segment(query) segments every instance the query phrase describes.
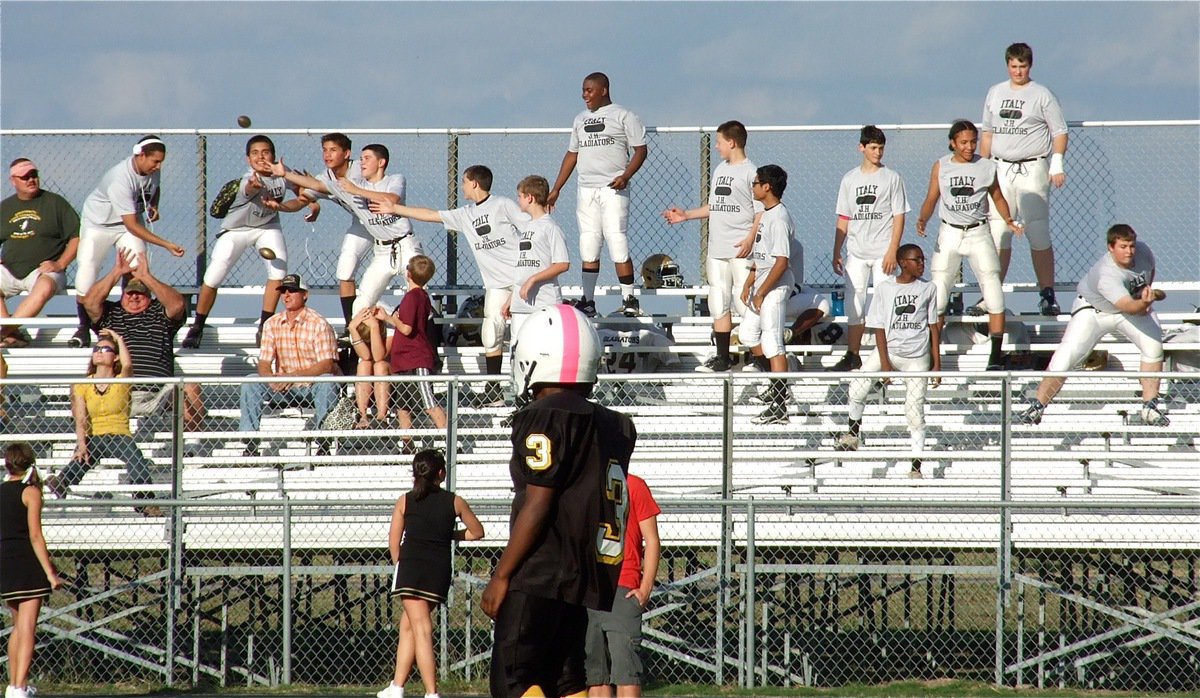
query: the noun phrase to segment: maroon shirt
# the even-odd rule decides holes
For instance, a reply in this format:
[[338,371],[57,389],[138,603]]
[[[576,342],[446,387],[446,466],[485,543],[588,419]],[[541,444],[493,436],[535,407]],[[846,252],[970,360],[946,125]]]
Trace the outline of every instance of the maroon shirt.
[[422,368],[433,371],[435,366],[434,349],[428,338],[427,327],[432,310],[431,298],[424,289],[419,287],[407,290],[394,315],[403,323],[413,328],[413,334],[406,336],[398,330],[394,334],[391,349],[391,368],[394,373]]

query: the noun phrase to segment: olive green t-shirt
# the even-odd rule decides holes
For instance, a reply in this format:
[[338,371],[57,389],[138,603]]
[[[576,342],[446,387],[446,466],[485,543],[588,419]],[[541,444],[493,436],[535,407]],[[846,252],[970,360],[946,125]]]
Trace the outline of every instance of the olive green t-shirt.
[[34,199],[24,201],[13,195],[0,202],[0,259],[15,278],[23,278],[38,267],[42,262],[58,258],[70,240],[79,236],[80,220],[77,213],[66,199],[55,193],[43,190]]

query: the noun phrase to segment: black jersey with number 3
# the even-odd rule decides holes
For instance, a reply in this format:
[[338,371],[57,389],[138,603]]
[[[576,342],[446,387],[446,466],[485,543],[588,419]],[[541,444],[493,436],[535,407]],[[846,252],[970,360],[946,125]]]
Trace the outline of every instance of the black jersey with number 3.
[[557,492],[548,524],[531,553],[511,579],[510,588],[532,595],[603,610],[610,610],[623,557],[628,501],[625,479],[637,436],[634,424],[627,416],[591,402],[575,392],[559,392],[534,401],[513,416],[513,456],[509,467],[516,491],[510,521],[515,521],[525,501],[527,485],[553,488]]

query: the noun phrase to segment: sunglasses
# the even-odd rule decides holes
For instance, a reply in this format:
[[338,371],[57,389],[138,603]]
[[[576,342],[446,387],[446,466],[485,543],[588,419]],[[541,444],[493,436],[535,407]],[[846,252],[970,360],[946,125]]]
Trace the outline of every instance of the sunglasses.
[[92,353],[111,353],[113,354],[117,353],[116,348],[109,346],[97,346],[92,349]]
[[35,170],[24,175],[20,176],[13,175],[18,179],[28,181],[32,180],[39,179],[39,171]]
[[301,292],[301,289],[288,287],[286,288],[281,288],[281,293],[285,294],[292,293],[297,293]]

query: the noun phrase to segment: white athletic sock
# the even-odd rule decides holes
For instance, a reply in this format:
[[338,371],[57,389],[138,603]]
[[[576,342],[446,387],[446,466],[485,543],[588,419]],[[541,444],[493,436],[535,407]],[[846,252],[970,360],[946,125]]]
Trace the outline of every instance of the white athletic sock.
[[583,298],[594,300],[596,287],[599,275],[599,271],[582,271],[582,278]]
[[622,299],[633,296],[634,286],[633,284],[625,284],[620,284],[621,295]]

